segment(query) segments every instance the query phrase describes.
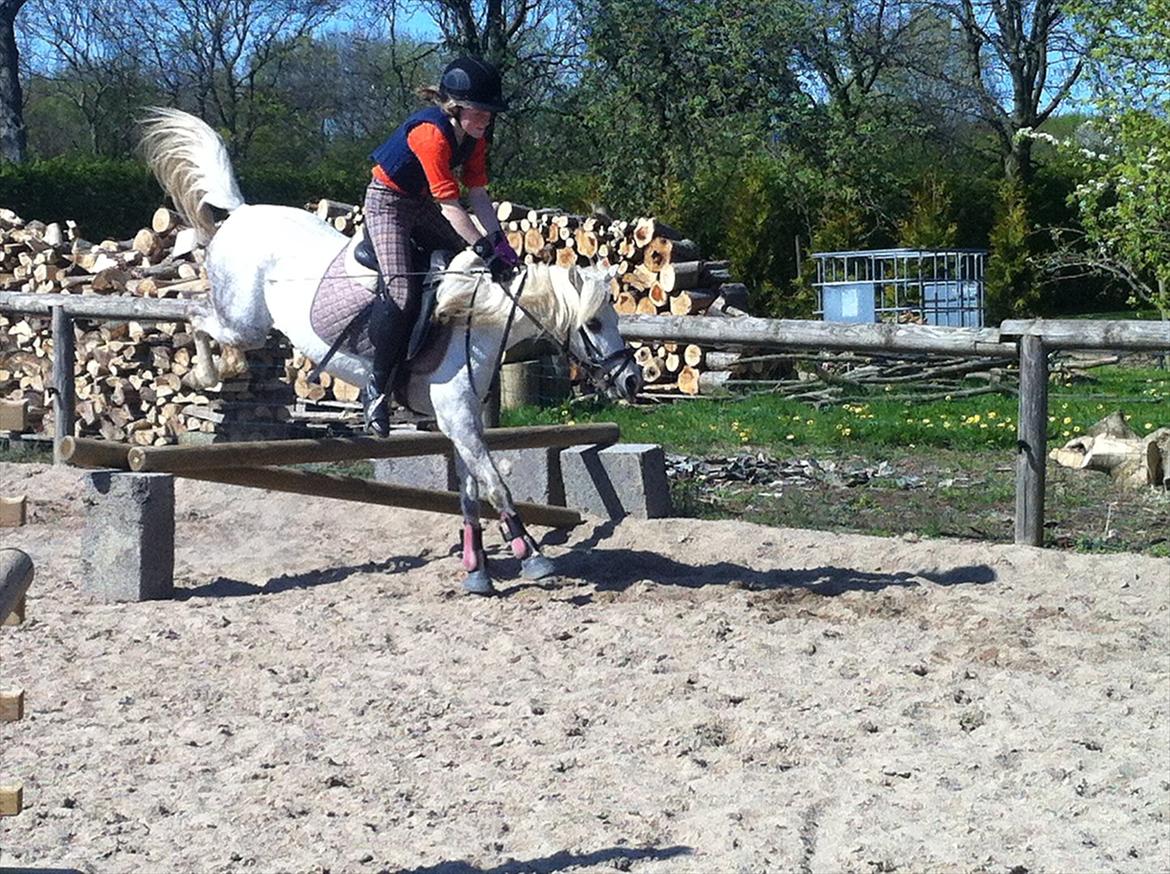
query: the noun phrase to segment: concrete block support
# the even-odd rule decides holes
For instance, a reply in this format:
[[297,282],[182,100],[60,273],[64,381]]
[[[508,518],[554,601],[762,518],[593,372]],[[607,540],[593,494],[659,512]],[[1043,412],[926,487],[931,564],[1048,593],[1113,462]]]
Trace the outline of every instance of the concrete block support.
[[560,458],[566,506],[605,518],[618,519],[627,515],[643,518],[657,518],[671,515],[671,506],[663,450],[657,444],[618,444],[609,447],[583,446],[571,447],[562,451]]
[[500,451],[492,453],[498,468],[508,486],[514,501],[524,501],[565,507],[565,494],[560,463],[561,448],[542,447],[528,449]]
[[455,476],[453,457],[447,453],[440,454],[381,459],[374,459],[374,479],[379,482],[418,488],[446,491],[457,490],[458,486]]
[[87,513],[83,536],[83,591],[102,602],[136,601],[171,598],[173,594],[174,548],[174,486],[171,474],[136,473],[102,470],[87,474],[88,491],[85,497]]

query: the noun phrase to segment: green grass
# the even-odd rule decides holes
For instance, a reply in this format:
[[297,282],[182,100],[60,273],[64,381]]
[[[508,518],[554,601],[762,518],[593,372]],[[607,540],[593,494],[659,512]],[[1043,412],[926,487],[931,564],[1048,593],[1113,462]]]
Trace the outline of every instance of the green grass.
[[[816,410],[806,404],[767,394],[730,400],[699,399],[664,405],[617,405],[598,402],[570,403],[548,408],[526,407],[503,414],[504,425],[553,424],[612,420],[619,424],[624,441],[660,443],[670,451],[688,454],[724,453],[751,448],[812,447],[910,449],[929,447],[953,449],[1012,449],[1016,439],[1017,398],[1006,394],[919,403],[882,400],[883,392],[876,392],[842,405]],[[1090,381],[1068,386],[1051,385],[1049,395],[1049,440],[1054,446],[1080,433],[1112,411],[1121,410],[1140,435],[1168,423],[1166,403],[1170,397],[1170,373],[1158,369],[1105,367],[1091,371]]]

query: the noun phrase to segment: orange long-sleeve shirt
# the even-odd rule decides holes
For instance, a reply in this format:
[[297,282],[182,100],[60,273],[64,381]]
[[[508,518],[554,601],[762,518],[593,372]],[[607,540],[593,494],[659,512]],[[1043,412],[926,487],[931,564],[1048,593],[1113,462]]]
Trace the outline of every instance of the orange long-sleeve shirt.
[[[459,197],[460,189],[454,170],[450,167],[452,152],[448,139],[438,127],[430,123],[421,123],[414,127],[407,136],[407,144],[422,165],[432,197],[438,200],[451,200]],[[471,153],[460,168],[463,183],[467,188],[482,187],[488,184],[486,160],[487,152],[487,139],[481,139],[476,141]],[[383,184],[407,195],[385,172],[380,165],[375,164],[372,170],[372,176]]]

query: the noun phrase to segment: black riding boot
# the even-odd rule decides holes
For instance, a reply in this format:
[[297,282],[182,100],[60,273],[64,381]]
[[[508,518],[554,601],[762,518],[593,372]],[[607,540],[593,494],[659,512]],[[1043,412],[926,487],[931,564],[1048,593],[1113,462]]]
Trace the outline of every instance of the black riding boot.
[[376,436],[383,437],[389,434],[389,422],[390,394],[393,389],[397,370],[405,356],[406,346],[402,312],[391,303],[379,298],[374,305],[370,320],[369,335],[374,348],[373,362],[368,378],[360,393],[365,429]]

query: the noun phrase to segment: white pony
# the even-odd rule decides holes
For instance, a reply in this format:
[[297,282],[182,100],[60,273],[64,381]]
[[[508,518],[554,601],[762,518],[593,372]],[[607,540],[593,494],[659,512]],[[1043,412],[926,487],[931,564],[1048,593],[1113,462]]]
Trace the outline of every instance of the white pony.
[[[483,440],[482,407],[504,347],[538,335],[548,335],[574,357],[609,395],[630,398],[641,388],[641,375],[620,335],[609,292],[609,272],[599,269],[564,269],[536,264],[525,268],[505,286],[491,282],[483,262],[469,250],[456,254],[438,286],[436,317],[449,323],[451,334],[444,356],[429,373],[412,373],[404,390],[411,408],[432,415],[455,446],[463,517],[463,562],[468,574],[463,587],[480,595],[494,592],[485,561],[479,517],[479,487],[499,514],[524,576],[536,580],[553,572],[552,563],[540,553],[518,517],[511,496]],[[311,360],[322,362],[331,347],[311,326],[310,309],[323,274],[351,240],[307,211],[289,207],[244,204],[223,140],[200,119],[175,109],[153,109],[143,125],[142,149],[150,168],[185,218],[208,242],[206,265],[210,283],[210,312],[193,321],[203,380],[217,380],[208,335],[223,345],[244,349],[262,346],[274,327]],[[372,362],[343,344],[328,361],[327,371],[354,385],[364,383]],[[229,215],[217,229],[215,209]]]

